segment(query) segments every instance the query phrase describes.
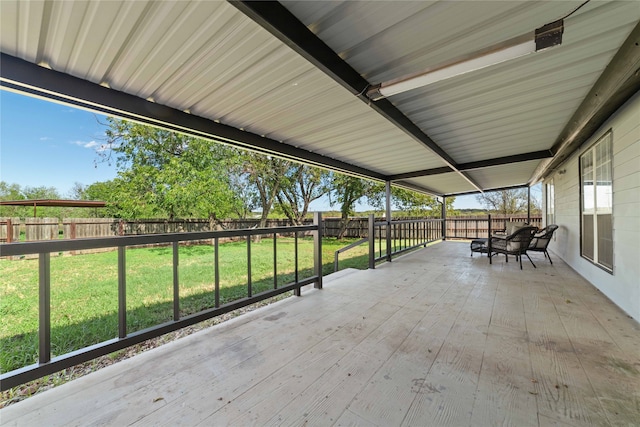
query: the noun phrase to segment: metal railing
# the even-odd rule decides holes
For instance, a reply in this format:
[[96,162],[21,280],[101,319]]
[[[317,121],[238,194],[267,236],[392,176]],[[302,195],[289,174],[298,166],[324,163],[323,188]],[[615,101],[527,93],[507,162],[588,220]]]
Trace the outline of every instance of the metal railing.
[[443,239],[442,230],[443,219],[420,219],[388,221],[375,221],[372,214],[369,219],[369,236],[374,236],[374,238],[369,240],[370,249],[369,268],[375,268],[375,262],[383,260],[391,261],[392,257],[436,241]]
[[[0,247],[1,256],[17,256],[37,254],[39,258],[39,292],[38,363],[5,373],[0,376],[0,386],[2,391],[41,377],[162,335],[292,290],[299,297],[301,287],[313,283],[316,288],[322,288],[322,217],[316,212],[313,225],[254,229],[112,237],[5,244]],[[54,253],[99,248],[117,248],[118,306],[118,337],[52,358],[51,353],[51,279],[50,256]],[[173,320],[131,333],[127,329],[127,298],[126,248],[140,245],[168,245],[172,247],[173,257]],[[214,250],[214,306],[186,316],[180,315],[180,292],[178,271],[179,255],[178,249],[180,244],[211,239]],[[220,292],[219,239],[245,238],[247,243],[247,284],[246,297],[221,305]],[[274,280],[273,289],[254,294],[251,277],[251,237],[273,235],[273,272]],[[293,234],[295,244],[294,281],[279,287],[277,281],[277,254],[276,237],[281,234]],[[299,277],[298,256],[298,234],[313,233],[313,275],[303,278]]]
[[366,237],[350,244],[344,247],[339,249],[334,252],[334,272],[337,272],[339,268],[339,254],[347,251],[368,242],[369,238],[367,237]]
[[[4,390],[41,377],[211,318],[274,296],[290,291],[299,297],[301,287],[314,282],[316,288],[322,288],[322,244],[323,226],[321,214],[316,213],[312,225],[236,230],[212,231],[46,241],[4,244],[0,246],[0,256],[17,257],[35,254],[39,259],[39,294],[38,363],[8,372],[0,375],[0,390]],[[118,325],[117,338],[105,341],[65,354],[51,358],[51,275],[50,254],[100,248],[117,248],[118,299],[117,303]],[[445,238],[462,238],[467,239],[487,237],[491,230],[501,229],[509,218],[465,219],[454,218],[440,219],[416,219],[388,221],[376,221],[374,215],[368,217],[367,237],[334,252],[334,267],[337,271],[339,254],[367,242],[369,246],[369,256],[368,267],[374,269],[377,261],[391,261],[393,257],[403,253]],[[172,320],[131,333],[127,327],[127,284],[126,261],[127,247],[162,245],[171,247],[173,270]],[[214,259],[214,303],[212,307],[184,316],[180,312],[180,283],[178,273],[180,244],[199,243],[210,241],[213,247]],[[246,238],[247,268],[246,296],[221,305],[220,290],[219,240]],[[251,261],[252,237],[273,235],[273,273],[274,281],[272,289],[256,293],[252,282]],[[277,273],[277,235],[294,235],[295,260],[294,281],[278,286]],[[298,255],[298,236],[313,234],[313,272],[309,277],[299,278]],[[537,218],[531,218],[534,225]]]

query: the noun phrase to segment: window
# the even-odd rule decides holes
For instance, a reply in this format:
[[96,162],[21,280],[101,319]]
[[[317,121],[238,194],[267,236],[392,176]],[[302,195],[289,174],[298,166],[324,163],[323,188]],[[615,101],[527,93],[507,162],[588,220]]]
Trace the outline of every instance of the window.
[[554,183],[552,179],[550,182],[546,184],[546,220],[545,225],[547,226],[555,223],[555,202],[554,187]]
[[612,212],[612,136],[611,130],[580,156],[581,200],[581,218],[582,222],[581,245],[581,255],[598,265],[609,271],[613,271],[613,235]]

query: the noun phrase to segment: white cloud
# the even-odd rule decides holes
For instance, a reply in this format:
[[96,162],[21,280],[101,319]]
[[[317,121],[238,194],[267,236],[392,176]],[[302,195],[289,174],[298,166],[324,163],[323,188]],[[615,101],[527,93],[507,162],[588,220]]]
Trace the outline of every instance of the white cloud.
[[38,139],[41,141],[45,141],[52,140],[53,138],[45,136],[46,137],[42,137]]
[[107,148],[106,144],[102,144],[94,140],[90,141],[82,141],[78,140],[76,141],[71,141],[72,144],[77,145],[84,148],[93,149],[96,151],[101,152],[106,150]]

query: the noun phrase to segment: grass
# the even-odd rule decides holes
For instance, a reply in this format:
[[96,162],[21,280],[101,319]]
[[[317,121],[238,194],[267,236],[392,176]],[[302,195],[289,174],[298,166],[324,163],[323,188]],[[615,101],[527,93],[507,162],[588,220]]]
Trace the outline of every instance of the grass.
[[[59,355],[116,337],[118,329],[117,310],[118,305],[117,254],[116,250],[102,253],[70,256],[51,256],[51,340],[52,356]],[[7,372],[36,362],[38,345],[38,260],[0,260],[0,315],[3,319],[0,325],[0,370]],[[173,288],[172,247],[126,249],[127,329],[129,333],[171,320],[173,316]],[[182,317],[214,306],[214,253],[212,245],[193,245],[179,247],[180,312]],[[273,238],[264,238],[259,242],[251,242],[251,278],[253,295],[273,288],[275,279],[279,287],[294,280],[294,240],[290,238],[277,238],[277,276],[273,276]],[[220,273],[220,303],[224,304],[247,296],[248,280],[246,241],[221,244],[219,257]],[[312,238],[299,239],[299,279],[312,276],[313,258]],[[367,245],[362,245],[340,255],[340,268],[367,268]],[[323,239],[323,275],[333,272],[333,252],[354,240]]]

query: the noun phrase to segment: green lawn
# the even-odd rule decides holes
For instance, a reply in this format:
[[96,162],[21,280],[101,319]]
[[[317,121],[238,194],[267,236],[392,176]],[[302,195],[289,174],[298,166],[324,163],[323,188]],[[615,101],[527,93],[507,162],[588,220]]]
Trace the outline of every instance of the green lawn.
[[[118,329],[117,312],[118,300],[117,285],[117,250],[102,253],[70,256],[51,256],[51,300],[52,356],[59,355],[116,337]],[[5,372],[37,362],[38,337],[38,260],[7,260],[1,259],[0,265],[0,370]],[[155,248],[128,248],[126,253],[127,289],[127,327],[129,333],[171,320],[173,315],[172,298],[173,292],[172,247]],[[179,253],[180,304],[181,315],[188,315],[214,306],[214,253],[212,245],[180,246]],[[219,257],[220,269],[221,305],[247,295],[247,246],[245,241],[221,244]],[[273,266],[273,238],[265,238],[251,244],[252,290],[254,294],[274,287]],[[280,237],[277,241],[277,285],[281,286],[294,280],[294,239]],[[312,276],[313,247],[311,238],[299,239],[299,279]],[[365,244],[340,255],[340,268],[367,268],[367,245]],[[355,240],[323,239],[323,275],[333,272],[333,252]]]

